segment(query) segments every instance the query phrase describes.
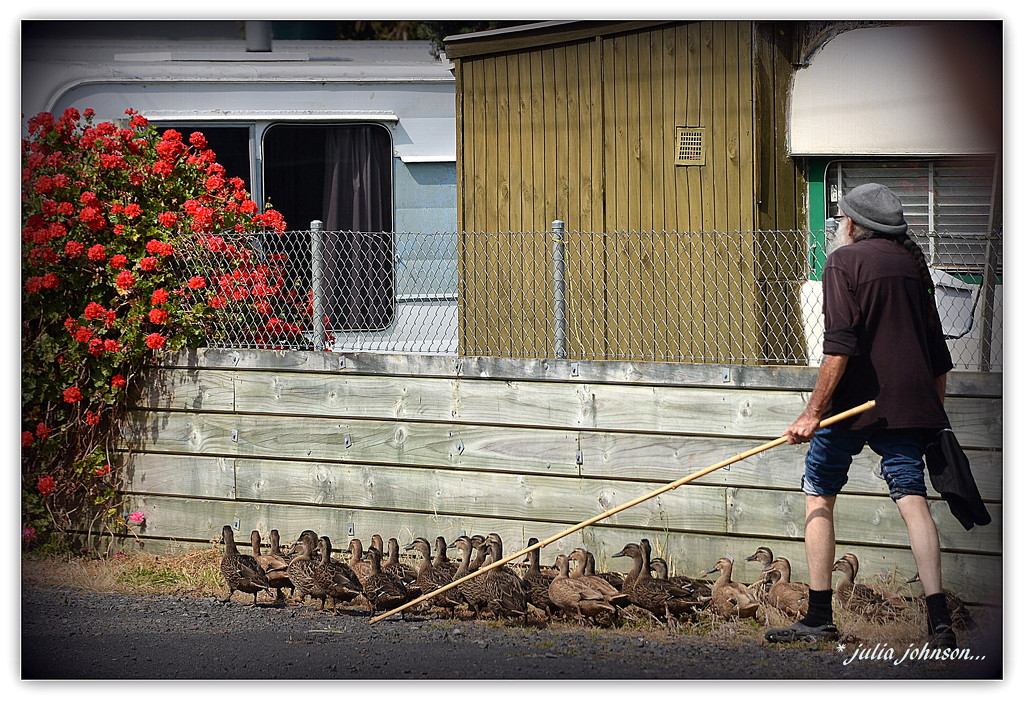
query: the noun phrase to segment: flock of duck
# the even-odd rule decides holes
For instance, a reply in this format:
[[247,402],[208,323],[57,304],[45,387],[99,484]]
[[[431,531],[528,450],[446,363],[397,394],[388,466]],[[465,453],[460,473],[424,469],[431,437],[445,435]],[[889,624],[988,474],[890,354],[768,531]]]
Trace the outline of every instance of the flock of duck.
[[[541,567],[539,547],[527,553],[525,566],[502,564],[419,603],[418,613],[437,607],[453,618],[461,607],[477,619],[487,611],[500,620],[528,622],[531,608],[543,613],[547,619],[560,616],[600,626],[616,622],[627,607],[638,607],[669,628],[711,612],[724,619],[765,617],[768,606],[795,620],[807,614],[808,585],[791,581],[791,563],[763,546],[744,560],[757,563],[762,577],[749,585],[733,580],[734,558],[726,555],[704,574],[720,573],[714,581],[670,574],[666,560],[654,557],[647,538],[628,544],[612,557],[630,558],[634,564],[628,573],[596,572],[594,555],[581,547],[557,556],[553,566]],[[231,526],[223,526],[222,538],[225,548],[220,567],[229,591],[223,602],[228,602],[236,591],[252,595],[255,606],[259,592],[276,591],[275,603],[319,601],[319,610],[337,614],[339,605],[361,601],[372,615],[390,611],[445,586],[489,564],[503,559],[503,542],[498,534],[459,536],[449,545],[442,535],[431,544],[425,537],[416,537],[403,550],[418,552],[416,567],[401,561],[399,540],[374,534],[367,549],[359,539],[351,539],[338,559],[330,538],[307,529],[283,552],[278,530],[269,531],[269,551],[264,553],[260,532],[251,532],[252,555],[239,553]],[[923,604],[876,586],[856,582],[860,560],[849,552],[835,562],[833,569],[841,575],[833,590],[838,607],[880,623],[906,617]],[[954,623],[968,629],[972,624],[968,610],[954,594],[946,593]],[[449,560],[448,551],[456,548],[462,556]],[[528,547],[539,542],[531,537]]]

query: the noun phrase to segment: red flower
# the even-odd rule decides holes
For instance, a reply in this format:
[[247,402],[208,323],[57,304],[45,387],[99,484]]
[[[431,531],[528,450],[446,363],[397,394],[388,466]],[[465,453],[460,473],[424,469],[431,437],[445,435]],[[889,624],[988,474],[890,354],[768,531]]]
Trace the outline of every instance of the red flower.
[[139,264],[139,268],[144,271],[152,271],[156,269],[157,265],[157,260],[155,257],[147,256],[140,259]]
[[104,350],[108,353],[118,353],[121,349],[120,342],[114,339],[105,339],[103,342]]
[[145,342],[147,347],[154,350],[160,349],[164,347],[166,341],[165,337],[157,333],[153,333],[145,336]]
[[164,212],[157,216],[157,222],[163,227],[170,229],[176,225],[178,221],[178,215],[173,212]]
[[115,254],[110,260],[109,264],[111,268],[118,269],[124,268],[128,263],[127,257],[122,254]]
[[37,424],[35,432],[37,437],[41,439],[49,437],[51,434],[51,430],[43,423],[41,422]]
[[149,313],[149,318],[152,323],[161,324],[167,321],[168,315],[166,310],[159,308],[154,308]]
[[126,383],[126,379],[121,375],[119,374],[112,377],[111,386],[116,389],[120,389],[125,387]]
[[200,276],[195,276],[190,278],[188,282],[188,287],[195,290],[201,289],[206,287],[206,281],[204,277]]
[[103,261],[106,257],[105,247],[99,243],[89,248],[87,255],[89,259],[97,261]]
[[128,271],[121,271],[116,278],[115,283],[118,288],[126,290],[134,286],[136,282],[134,275]]
[[26,431],[22,431],[22,439],[21,446],[24,448],[30,447],[34,442],[35,438],[32,432]]
[[97,425],[100,420],[100,416],[97,414],[87,410],[86,415],[86,420],[87,424],[92,425]]
[[85,247],[82,243],[73,240],[67,242],[65,245],[65,254],[70,258],[76,258],[84,253]]
[[37,488],[40,493],[45,496],[53,492],[56,488],[56,483],[53,477],[48,475],[44,475],[37,481]]
[[47,273],[42,277],[41,284],[44,289],[48,289],[52,290],[57,288],[59,284],[59,279],[55,273]]
[[210,306],[216,309],[221,309],[227,304],[227,300],[221,296],[214,296],[210,298],[209,303]]
[[95,473],[97,477],[103,477],[111,472],[111,468],[110,468],[109,464],[106,464],[101,467],[96,469]]
[[79,327],[73,332],[73,336],[77,342],[84,343],[88,343],[92,337],[92,330],[87,327]]
[[171,244],[154,239],[147,242],[147,252],[151,254],[165,256],[170,255],[173,251]]
[[38,276],[32,276],[26,281],[25,285],[25,289],[28,293],[32,293],[39,292],[42,288],[42,278]]
[[151,298],[151,302],[154,306],[166,303],[169,296],[167,290],[163,288],[157,288],[152,294]]
[[192,132],[189,137],[189,141],[191,145],[198,149],[203,149],[207,148],[207,141],[205,135],[201,132]]
[[80,390],[76,385],[63,390],[63,398],[66,403],[74,403],[78,402],[83,398]]
[[89,302],[84,311],[84,317],[88,320],[94,320],[106,316],[106,311],[104,307],[98,303],[94,302]]
[[129,218],[134,218],[140,216],[142,211],[141,207],[137,204],[133,203],[128,205],[124,209],[125,215]]

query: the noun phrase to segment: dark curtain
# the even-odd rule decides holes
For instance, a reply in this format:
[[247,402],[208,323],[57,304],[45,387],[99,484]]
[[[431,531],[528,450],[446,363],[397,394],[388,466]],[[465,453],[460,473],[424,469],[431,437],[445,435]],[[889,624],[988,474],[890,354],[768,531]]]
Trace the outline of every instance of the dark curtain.
[[323,201],[323,219],[326,232],[324,286],[326,292],[325,307],[328,329],[357,330],[378,330],[387,328],[394,321],[394,264],[392,208],[392,171],[390,138],[384,129],[376,126],[329,127],[325,135]]

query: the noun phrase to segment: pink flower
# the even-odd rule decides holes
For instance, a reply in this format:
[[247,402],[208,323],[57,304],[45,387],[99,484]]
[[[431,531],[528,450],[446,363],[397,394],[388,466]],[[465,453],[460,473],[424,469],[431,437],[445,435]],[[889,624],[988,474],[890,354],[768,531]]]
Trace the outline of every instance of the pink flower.
[[145,517],[144,512],[140,511],[135,511],[128,516],[128,522],[136,524],[140,524],[145,521]]
[[23,527],[21,534],[22,541],[27,544],[32,541],[36,536],[36,530],[32,527]]

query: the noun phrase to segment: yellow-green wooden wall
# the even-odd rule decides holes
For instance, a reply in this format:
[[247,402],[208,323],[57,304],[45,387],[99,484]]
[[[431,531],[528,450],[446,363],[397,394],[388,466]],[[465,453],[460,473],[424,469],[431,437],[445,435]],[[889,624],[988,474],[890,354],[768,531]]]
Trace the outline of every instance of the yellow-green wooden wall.
[[[455,58],[460,229],[467,232],[546,232],[555,219],[566,222],[568,272],[575,293],[569,296],[570,355],[622,359],[677,358],[755,358],[775,338],[799,346],[795,315],[780,323],[764,319],[765,279],[778,278],[774,263],[782,255],[789,264],[804,258],[792,237],[756,234],[757,229],[798,229],[800,171],[785,153],[785,100],[790,74],[788,25],[730,21],[705,21],[673,24],[551,45]],[[525,237],[465,236],[460,247],[460,343],[465,354],[548,356],[552,337],[550,234]],[[702,127],[705,131],[705,166],[674,165],[675,127]],[[699,244],[679,244],[672,238],[632,236],[608,239],[601,232],[745,232],[737,237],[702,236]],[[638,281],[638,294],[625,295],[622,280]],[[795,302],[796,291],[783,287],[781,300]],[[511,321],[508,309],[523,310],[523,321]]]

